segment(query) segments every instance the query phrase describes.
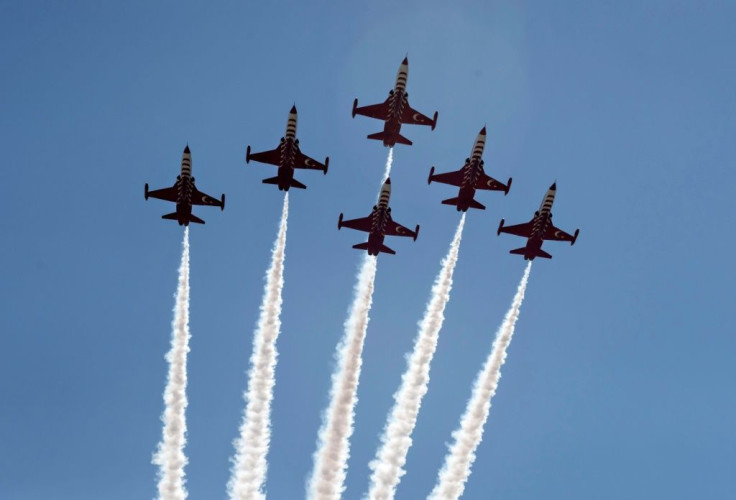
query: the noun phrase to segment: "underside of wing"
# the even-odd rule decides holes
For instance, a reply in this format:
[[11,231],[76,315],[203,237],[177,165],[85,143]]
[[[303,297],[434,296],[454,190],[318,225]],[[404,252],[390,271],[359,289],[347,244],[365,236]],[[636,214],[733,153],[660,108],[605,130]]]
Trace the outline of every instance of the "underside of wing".
[[297,156],[296,160],[294,164],[294,168],[313,169],[317,170],[326,171],[326,165],[304,154],[299,150]]
[[381,120],[385,121],[388,117],[388,113],[389,109],[388,100],[383,103],[354,108],[356,109],[354,114],[358,114]]
[[370,232],[372,224],[372,216],[343,221],[340,217],[339,227],[345,227],[357,230],[366,232]]
[[408,104],[403,108],[401,119],[402,124],[409,124],[420,125],[433,126],[434,121],[425,115],[411,108]]
[[392,220],[389,220],[385,231],[385,235],[390,236],[400,236],[416,238],[416,232],[409,229],[401,225]]
[[462,170],[432,175],[430,179],[432,182],[436,182],[443,183],[456,186],[461,186],[463,182],[463,175]]
[[176,202],[178,198],[178,191],[176,183],[174,186],[166,188],[156,190],[152,191],[148,191],[146,196],[173,202]]
[[547,229],[544,235],[544,240],[561,241],[567,241],[572,242],[576,238],[551,224]]
[[195,188],[195,190],[192,196],[192,205],[198,205],[215,206],[222,207],[224,203],[220,200],[203,193]]
[[531,236],[533,226],[531,221],[526,223],[516,225],[508,226],[504,226],[499,228],[499,232],[507,233],[527,238]]
[[256,153],[252,153],[248,152],[247,157],[247,161],[253,160],[254,161],[275,165],[279,165],[281,158],[281,153],[279,148],[273,150]]
[[478,178],[474,189],[487,190],[492,190],[507,191],[508,186],[491,177],[484,173]]

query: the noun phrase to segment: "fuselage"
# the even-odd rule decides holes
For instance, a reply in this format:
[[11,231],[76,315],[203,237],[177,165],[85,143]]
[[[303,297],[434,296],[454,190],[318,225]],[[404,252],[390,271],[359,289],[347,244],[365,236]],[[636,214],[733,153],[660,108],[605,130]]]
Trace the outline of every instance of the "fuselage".
[[532,220],[532,229],[531,234],[527,242],[524,258],[528,260],[533,260],[544,241],[544,236],[549,226],[552,226],[552,215],[551,210],[554,200],[556,192],[556,182],[547,191],[543,199],[539,209]]
[[379,251],[383,244],[387,224],[390,219],[390,212],[389,203],[391,191],[390,179],[386,180],[381,189],[377,205],[373,209],[372,215],[371,229],[368,236],[368,248],[367,250],[369,255],[378,255]]
[[404,108],[408,103],[406,88],[408,79],[408,58],[404,58],[399,68],[394,88],[389,92],[389,113],[384,125],[384,146],[393,147],[397,141],[397,136],[400,132],[401,126],[401,118]]
[[278,185],[279,189],[288,191],[294,172],[294,164],[296,160],[298,149],[298,140],[296,139],[297,123],[297,111],[294,105],[289,112],[284,138],[282,137],[279,147],[281,151],[281,158],[278,170],[278,174],[279,181]]
[[192,194],[194,190],[194,179],[192,176],[192,162],[190,150],[187,144],[182,156],[180,175],[177,178],[177,194],[176,211],[178,218],[179,225],[188,225],[192,209]]
[[486,138],[486,129],[484,126],[479,133],[474,143],[470,157],[466,159],[465,165],[463,167],[463,181],[459,192],[457,206],[458,210],[465,211],[470,207],[470,204],[474,197],[478,180],[484,172],[482,159]]

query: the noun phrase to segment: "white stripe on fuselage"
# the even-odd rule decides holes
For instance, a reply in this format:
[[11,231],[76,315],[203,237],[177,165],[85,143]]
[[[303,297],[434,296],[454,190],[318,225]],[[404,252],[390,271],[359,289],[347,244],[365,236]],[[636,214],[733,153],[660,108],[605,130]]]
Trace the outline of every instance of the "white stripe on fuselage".
[[556,191],[551,189],[546,193],[542,203],[539,210],[540,214],[549,214],[551,210],[554,200]]
[[385,183],[382,188],[379,196],[379,200],[378,204],[379,208],[388,208],[389,201],[391,192],[391,187],[389,183]]
[[190,204],[192,192],[193,180],[191,176],[192,168],[192,163],[191,154],[185,151],[182,156],[181,167],[181,172],[178,191],[179,202]]
[[296,138],[297,124],[297,113],[289,113],[287,122],[285,135],[285,139],[290,139],[294,140]]
[[405,92],[407,84],[408,78],[408,64],[402,63],[399,68],[396,80],[395,87],[395,91],[400,91]]
[[483,154],[486,138],[486,134],[478,134],[471,153],[471,161],[478,162],[481,160]]
[[544,197],[537,216],[535,217],[533,227],[533,233],[542,238],[544,234],[551,222],[551,208],[553,204],[556,191],[552,189],[549,189]]

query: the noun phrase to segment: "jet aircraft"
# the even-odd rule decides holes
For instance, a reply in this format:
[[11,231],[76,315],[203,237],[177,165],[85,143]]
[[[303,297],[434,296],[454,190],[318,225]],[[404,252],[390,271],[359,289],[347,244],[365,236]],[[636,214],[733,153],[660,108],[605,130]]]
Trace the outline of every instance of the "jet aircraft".
[[413,142],[400,135],[400,129],[402,124],[428,125],[433,131],[437,122],[438,115],[436,111],[432,119],[413,109],[409,105],[406,87],[408,76],[408,58],[405,58],[400,65],[394,89],[389,91],[389,95],[385,102],[373,105],[358,107],[358,98],[354,100],[352,111],[353,118],[358,114],[385,121],[383,132],[374,133],[367,136],[369,139],[382,140],[385,147],[393,147],[397,142],[411,146]]
[[512,226],[504,226],[504,218],[500,223],[497,232],[498,236],[503,232],[528,238],[526,246],[513,250],[509,253],[523,255],[525,260],[532,260],[536,257],[553,258],[550,254],[540,249],[544,240],[567,241],[574,245],[579,234],[579,229],[576,229],[573,236],[555,227],[552,221],[551,209],[556,191],[556,183],[553,183],[545,195],[539,209],[529,222]]
[[474,199],[476,189],[502,191],[507,195],[512,184],[512,178],[509,179],[506,185],[485,174],[482,156],[486,138],[486,129],[484,126],[476,138],[470,157],[465,159],[465,163],[460,170],[434,175],[435,167],[431,167],[428,179],[428,184],[434,181],[461,187],[460,188],[458,197],[442,200],[442,204],[456,205],[457,210],[465,212],[468,208],[485,209],[485,206]]
[[288,116],[285,136],[281,138],[279,146],[273,150],[251,154],[251,148],[248,144],[246,155],[246,164],[252,160],[277,166],[278,172],[276,177],[264,179],[262,183],[278,185],[279,190],[288,191],[290,187],[306,189],[306,186],[292,177],[296,168],[322,170],[325,175],[328,169],[329,157],[326,158],[323,164],[303,154],[299,147],[299,141],[296,137],[297,123],[297,111],[295,104],[291,109]]
[[366,217],[344,221],[342,212],[339,216],[338,229],[346,227],[369,233],[368,242],[352,245],[354,249],[367,250],[369,255],[377,255],[381,252],[395,254],[395,251],[382,244],[385,236],[400,236],[411,237],[416,241],[420,228],[419,224],[413,231],[393,221],[391,214],[391,209],[388,205],[391,191],[390,177],[384,183],[381,190],[378,204],[374,206],[371,214]]
[[205,224],[203,220],[192,214],[192,205],[198,205],[219,206],[223,211],[225,204],[225,195],[222,193],[220,201],[196,189],[195,178],[190,175],[192,166],[190,150],[188,144],[183,151],[181,166],[181,171],[172,187],[149,191],[149,187],[146,182],[144,194],[146,201],[150,197],[156,198],[176,203],[176,212],[161,216],[165,219],[177,220],[180,225],[188,226],[190,222]]

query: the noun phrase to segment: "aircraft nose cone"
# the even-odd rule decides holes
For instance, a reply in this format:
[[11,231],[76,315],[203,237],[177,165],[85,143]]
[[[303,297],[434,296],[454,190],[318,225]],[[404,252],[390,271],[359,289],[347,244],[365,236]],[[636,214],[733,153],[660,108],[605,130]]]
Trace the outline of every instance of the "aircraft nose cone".
[[550,186],[550,190],[556,190],[556,181]]
[[190,149],[188,145],[189,144],[187,144],[184,150],[184,153],[190,153]]
[[291,107],[290,113],[295,114],[297,113],[297,110],[295,104]]
[[408,55],[407,58],[406,56],[402,62],[402,64],[407,65],[408,65]]
[[386,185],[390,185],[391,183],[390,178],[387,178],[387,180],[385,182]]
[[481,135],[486,135],[486,126],[485,126],[481,129],[480,134]]

